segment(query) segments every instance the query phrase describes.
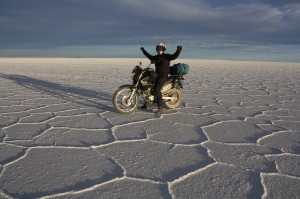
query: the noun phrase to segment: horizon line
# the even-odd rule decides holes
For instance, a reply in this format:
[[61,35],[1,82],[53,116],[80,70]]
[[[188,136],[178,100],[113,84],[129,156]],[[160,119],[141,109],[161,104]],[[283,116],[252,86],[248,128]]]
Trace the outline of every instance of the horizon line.
[[[38,57],[30,56],[22,56],[4,57],[0,56],[0,59],[31,59],[29,58],[36,59],[59,59],[57,58],[66,59],[148,59],[145,57],[106,57],[80,56],[63,56],[59,57],[51,56],[46,57],[42,56]],[[179,58],[177,59],[192,60],[204,60],[223,61],[239,61],[244,62],[242,61],[249,62],[271,62],[290,63],[295,63],[300,64],[300,61],[289,61],[285,60],[281,61],[275,60],[264,60],[246,59],[229,59],[231,58],[226,59],[206,58],[194,58],[190,57],[192,58]],[[176,60],[171,60],[174,61]]]

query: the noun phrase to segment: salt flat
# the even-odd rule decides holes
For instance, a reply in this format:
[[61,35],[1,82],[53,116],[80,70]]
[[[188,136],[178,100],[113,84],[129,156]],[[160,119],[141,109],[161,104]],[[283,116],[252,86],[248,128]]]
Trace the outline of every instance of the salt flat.
[[119,115],[113,108],[111,100],[114,92],[120,85],[131,83],[131,69],[141,60],[145,67],[149,62],[145,59],[37,58],[0,58],[0,198],[194,198],[299,198],[300,192],[300,63],[193,60],[177,60],[172,63],[183,62],[190,65],[190,72],[185,78],[182,104],[179,109],[167,111],[164,115],[158,116],[149,111],[140,110],[130,115]]

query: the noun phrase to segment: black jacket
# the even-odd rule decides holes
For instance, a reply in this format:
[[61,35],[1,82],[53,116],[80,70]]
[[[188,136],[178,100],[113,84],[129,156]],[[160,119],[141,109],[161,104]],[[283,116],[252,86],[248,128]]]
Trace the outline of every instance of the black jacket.
[[158,75],[158,77],[164,77],[168,76],[168,75],[170,68],[170,62],[171,60],[175,60],[179,55],[182,49],[182,47],[181,46],[177,46],[177,49],[175,53],[171,55],[172,54],[165,54],[157,55],[153,56],[148,53],[144,48],[141,48],[141,49],[143,53],[147,58],[151,60],[151,63],[155,63],[156,72]]

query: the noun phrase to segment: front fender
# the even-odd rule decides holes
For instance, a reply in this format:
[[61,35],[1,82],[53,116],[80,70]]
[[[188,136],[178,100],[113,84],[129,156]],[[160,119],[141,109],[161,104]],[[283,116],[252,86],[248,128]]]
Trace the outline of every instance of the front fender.
[[123,85],[119,87],[119,89],[122,88],[127,87],[131,87],[129,88],[133,89],[133,85]]

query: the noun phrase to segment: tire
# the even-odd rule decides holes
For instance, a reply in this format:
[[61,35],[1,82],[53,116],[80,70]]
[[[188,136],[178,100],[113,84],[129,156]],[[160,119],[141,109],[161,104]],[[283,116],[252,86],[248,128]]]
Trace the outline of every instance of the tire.
[[170,89],[166,95],[169,97],[174,97],[174,100],[166,101],[164,103],[166,108],[171,109],[173,109],[178,108],[181,102],[182,96],[181,91],[178,89]]
[[117,111],[118,112],[122,114],[129,114],[135,112],[139,105],[139,97],[136,91],[135,93],[134,93],[131,101],[130,102],[127,100],[130,95],[132,92],[131,86],[122,86],[114,93],[113,100],[113,104],[115,108]]

